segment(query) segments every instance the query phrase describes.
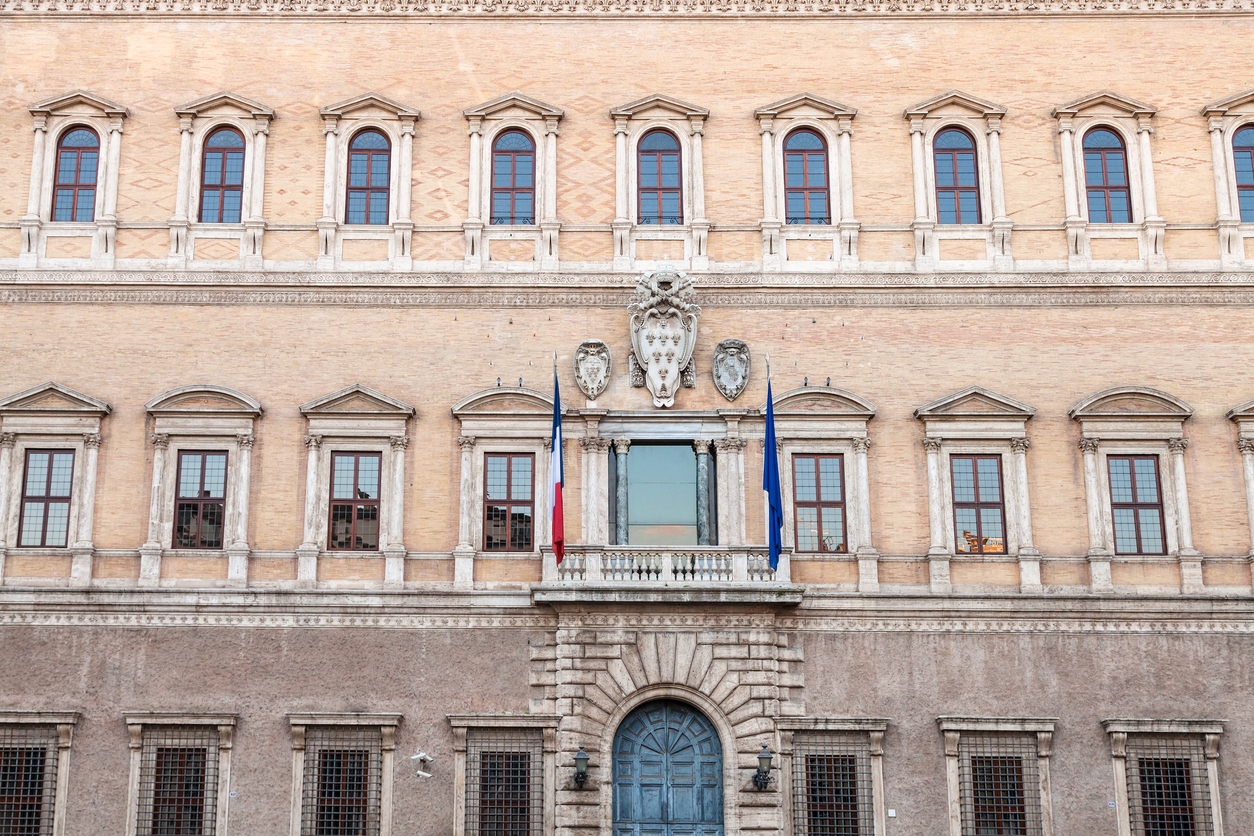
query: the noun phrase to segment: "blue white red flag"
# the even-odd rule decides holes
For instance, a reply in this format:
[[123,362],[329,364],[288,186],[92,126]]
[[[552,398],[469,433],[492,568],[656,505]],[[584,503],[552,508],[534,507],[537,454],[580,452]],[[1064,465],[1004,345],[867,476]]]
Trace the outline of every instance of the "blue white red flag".
[[777,569],[782,546],[782,532],[784,515],[779,470],[771,384],[768,376],[768,385],[764,447],[763,486],[768,502],[768,522],[767,526],[769,559],[769,564],[772,570]]
[[553,407],[552,440],[548,489],[548,506],[552,535],[552,546],[556,561],[559,565],[564,556],[564,539],[563,492],[564,477],[561,426],[561,410],[560,395],[557,375],[555,369]]

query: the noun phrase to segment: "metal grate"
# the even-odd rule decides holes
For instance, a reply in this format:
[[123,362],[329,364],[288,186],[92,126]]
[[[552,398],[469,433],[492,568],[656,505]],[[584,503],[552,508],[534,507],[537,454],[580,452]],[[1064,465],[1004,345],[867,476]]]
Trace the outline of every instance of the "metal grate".
[[380,828],[382,755],[382,733],[379,727],[345,726],[323,726],[306,729],[301,836],[377,836]]
[[467,732],[466,785],[466,836],[540,836],[543,830],[543,766],[542,731],[530,729],[504,729],[474,728]]
[[834,733],[797,733],[794,738],[793,779],[794,785],[793,802],[794,836],[874,836],[874,816],[872,794],[869,735],[864,732],[838,732]]
[[1212,802],[1210,796],[1204,744],[1202,737],[1185,735],[1151,736],[1130,735],[1128,740],[1127,783],[1131,829],[1134,836],[1213,836]]
[[0,727],[0,836],[51,836],[53,823],[57,761],[57,732],[55,726],[7,725]]
[[962,836],[1042,836],[1042,818],[1036,734],[990,733],[963,733],[959,745]]
[[184,726],[154,726],[143,729],[137,823],[137,836],[213,836],[216,828],[216,797],[218,785],[218,732],[216,727]]

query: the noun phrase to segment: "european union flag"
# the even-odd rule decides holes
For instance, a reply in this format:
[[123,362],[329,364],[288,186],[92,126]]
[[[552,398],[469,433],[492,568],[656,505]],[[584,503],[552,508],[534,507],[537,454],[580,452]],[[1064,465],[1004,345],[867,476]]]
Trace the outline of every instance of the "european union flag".
[[768,378],[763,476],[763,488],[767,495],[769,514],[767,526],[769,558],[769,564],[773,571],[777,568],[782,546],[782,531],[784,519],[783,506],[779,470],[771,384]]

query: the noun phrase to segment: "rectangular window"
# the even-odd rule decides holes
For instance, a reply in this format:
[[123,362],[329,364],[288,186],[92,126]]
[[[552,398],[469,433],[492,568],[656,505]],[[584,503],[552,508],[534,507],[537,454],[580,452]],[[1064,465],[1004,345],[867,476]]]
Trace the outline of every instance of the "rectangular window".
[[534,478],[534,456],[530,454],[486,454],[485,459],[485,498],[484,549],[488,551],[532,551],[534,539]]
[[698,541],[697,512],[697,465],[695,452],[691,445],[633,443],[628,454],[627,481],[628,544],[633,545],[696,545]]
[[867,734],[862,732],[797,732],[794,738],[793,781],[793,816],[795,836],[875,836],[870,747]]
[[1165,535],[1162,499],[1159,487],[1158,456],[1108,456],[1113,526],[1116,554],[1165,554]]
[[73,470],[74,452],[67,450],[28,450],[26,455],[19,540],[19,547],[66,547],[68,540],[69,515]]
[[975,456],[950,455],[955,529],[955,552],[959,554],[1002,554],[1006,552],[1004,503],[999,455]]
[[218,731],[216,727],[159,725],[143,728],[137,825],[138,836],[214,836],[217,822],[216,795],[218,784]]
[[381,802],[382,734],[378,727],[343,726],[323,726],[307,728],[303,783],[301,836],[377,836],[380,828]]
[[332,550],[377,550],[379,546],[379,514],[381,453],[340,453],[332,453],[332,484],[328,548]]
[[180,451],[178,464],[175,523],[173,548],[196,549],[222,549],[225,514],[225,491],[227,471],[227,452]]
[[540,729],[507,729],[473,728],[467,731],[466,782],[466,820],[465,833],[470,836],[540,836],[543,830],[543,799],[542,772],[543,766],[542,733]]
[[1038,836],[1043,832],[1036,734],[1007,733],[963,733],[959,746],[962,836]]
[[57,731],[55,726],[1,725],[0,730],[0,833],[4,836],[52,836],[57,763]]
[[1179,735],[1156,737],[1141,735],[1128,735],[1127,786],[1132,833],[1136,836],[1213,836],[1214,826],[1204,745],[1201,736]]
[[793,455],[796,548],[797,552],[818,552],[847,553],[843,458],[839,455]]

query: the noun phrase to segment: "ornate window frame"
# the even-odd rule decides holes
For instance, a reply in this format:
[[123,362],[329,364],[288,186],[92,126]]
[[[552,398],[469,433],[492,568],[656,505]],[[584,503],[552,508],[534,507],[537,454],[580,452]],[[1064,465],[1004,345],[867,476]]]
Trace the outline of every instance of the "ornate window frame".
[[1252,591],[1254,591],[1254,401],[1250,401],[1228,410],[1227,417],[1236,424],[1238,432],[1236,443],[1242,462],[1251,546],[1248,553],[1251,572]]
[[[1158,268],[1166,267],[1163,244],[1166,222],[1159,216],[1153,170],[1151,138],[1156,107],[1108,91],[1101,91],[1055,108],[1051,115],[1057,120],[1060,139],[1069,264],[1075,269],[1090,269],[1093,261],[1091,243],[1093,239],[1137,239],[1139,256],[1128,266]],[[1085,136],[1094,128],[1107,128],[1123,140],[1127,156],[1127,171],[1131,202],[1132,224],[1094,224],[1089,221],[1083,144]],[[1107,261],[1115,265],[1126,263],[1121,261]]]
[[[710,223],[706,217],[702,142],[708,110],[665,95],[654,94],[611,110],[609,115],[614,121],[616,149],[616,209],[614,223],[614,270],[654,269],[661,261],[636,260],[636,242],[642,240],[682,240],[684,247],[683,263],[673,265],[681,269],[704,270],[709,266],[707,242]],[[644,135],[655,129],[663,129],[675,135],[680,145],[684,224],[671,226],[640,225],[638,221],[638,143]]]
[[172,552],[179,456],[182,451],[221,449],[227,451],[227,472],[223,550],[180,550],[179,555],[226,556],[228,563],[226,586],[246,586],[250,550],[248,535],[251,456],[257,422],[263,411],[260,403],[246,394],[224,386],[198,384],[179,387],[163,393],[145,403],[145,411],[153,420],[150,441],[153,447],[153,458],[147,540],[141,548],[139,586],[159,586],[161,559]]
[[78,711],[62,712],[38,711],[0,711],[0,728],[5,727],[20,729],[24,728],[51,727],[55,728],[57,755],[54,775],[52,824],[49,836],[65,836],[68,799],[68,773],[73,734],[80,715]]
[[794,777],[796,768],[796,737],[797,733],[826,734],[845,736],[865,736],[869,748],[873,830],[868,836],[887,836],[887,816],[883,767],[883,738],[890,722],[885,718],[803,717],[780,717],[774,722],[779,734],[780,773],[779,784],[783,792],[782,805],[787,826],[784,832],[790,832],[795,808],[800,802],[794,794]]
[[[33,118],[34,138],[27,212],[20,220],[22,235],[18,266],[25,269],[51,265],[67,268],[111,268],[114,263],[117,224],[118,174],[123,123],[130,111],[124,106],[86,91],[77,90],[28,106]],[[61,137],[78,126],[90,127],[101,141],[94,216],[91,222],[51,221],[58,147]],[[91,239],[90,257],[47,259],[47,241],[51,237]]]
[[1052,753],[1052,737],[1057,720],[1053,718],[987,718],[944,716],[937,718],[938,727],[943,736],[946,761],[949,830],[950,836],[964,836],[961,812],[964,807],[961,777],[961,763],[963,755],[962,737],[977,734],[991,734],[1020,735],[1026,738],[1034,736],[1037,755],[1038,788],[1041,817],[1039,830],[1030,824],[1028,832],[1039,833],[1043,836],[1053,836],[1052,789],[1049,764]]
[[[296,550],[298,561],[297,587],[308,588],[318,585],[318,561],[329,557],[339,559],[384,558],[384,588],[402,588],[404,584],[404,564],[407,552],[404,542],[405,461],[409,438],[407,431],[409,419],[418,417],[415,407],[360,384],[355,384],[304,404],[299,408],[307,423],[305,442],[307,453],[303,542]],[[381,454],[380,515],[379,551],[328,551],[328,538],[331,474],[331,460],[333,452],[372,452]]]
[[[851,153],[852,121],[858,111],[846,105],[808,93],[802,93],[755,110],[762,142],[763,218],[759,223],[762,233],[762,260],[764,269],[775,270],[830,269],[833,264],[844,270],[856,269],[858,265],[858,236],[860,225],[854,216]],[[789,135],[800,129],[809,129],[821,136],[827,146],[830,225],[788,225],[786,206],[785,143]],[[787,248],[789,240],[832,240],[831,263],[823,261],[808,263],[788,260]]]
[[128,787],[126,830],[127,836],[136,836],[141,832],[138,816],[144,770],[143,763],[145,739],[164,728],[175,726],[209,728],[217,735],[217,784],[213,789],[215,801],[215,821],[214,836],[228,836],[230,786],[230,765],[236,714],[193,714],[173,712],[126,712],[124,719],[128,730],[130,754],[130,767]]
[[[912,224],[915,240],[915,265],[917,270],[930,271],[940,267],[940,240],[983,240],[986,245],[984,259],[946,260],[945,269],[986,269],[1011,270],[1014,265],[1010,247],[1013,224],[1006,211],[1000,144],[1001,122],[1007,112],[1005,107],[955,90],[950,90],[907,109],[903,116],[909,122],[912,148],[915,214]],[[933,143],[937,134],[948,128],[959,128],[975,139],[981,215],[980,224],[939,225]]]
[[[913,415],[924,423],[923,445],[926,451],[928,467],[929,549],[930,581],[933,591],[948,591],[951,587],[949,563],[955,560],[984,562],[1017,561],[1020,573],[1020,592],[1041,593],[1040,554],[1033,542],[1026,458],[1029,441],[1025,426],[1035,413],[1034,408],[1008,396],[975,385],[917,408]],[[1001,455],[1006,552],[1002,555],[956,553],[951,455]]]
[[[320,109],[326,141],[322,216],[317,222],[319,241],[318,270],[367,270],[388,269],[406,271],[412,268],[411,244],[413,227],[411,217],[413,161],[413,142],[419,111],[376,93],[368,93]],[[354,136],[366,129],[378,130],[387,138],[391,146],[389,181],[389,223],[385,225],[350,225],[346,223],[346,211],[349,146]],[[343,256],[343,243],[350,240],[387,240],[388,254],[386,262],[345,260]]]
[[1216,223],[1219,239],[1221,264],[1225,267],[1247,266],[1251,259],[1245,255],[1245,237],[1254,237],[1254,223],[1242,222],[1239,201],[1239,192],[1236,180],[1233,141],[1237,132],[1247,126],[1254,125],[1254,88],[1222,99],[1204,107],[1201,112],[1206,117],[1211,147],[1215,191],[1218,210]]
[[302,828],[304,797],[305,762],[308,747],[307,730],[312,727],[355,727],[377,729],[381,737],[381,750],[378,836],[391,836],[392,830],[396,735],[403,718],[401,713],[304,713],[288,715],[293,749],[293,777],[290,822],[290,836],[302,836]]
[[[195,246],[198,239],[239,240],[239,263],[246,269],[260,269],[262,265],[265,222],[263,209],[266,147],[270,123],[276,117],[273,110],[261,104],[229,92],[224,91],[183,104],[173,110],[179,119],[180,139],[180,155],[175,213],[169,221],[170,235],[169,266],[186,267],[195,261]],[[244,138],[244,168],[240,223],[201,223],[199,217],[205,141],[220,128],[232,128]],[[229,262],[219,262],[214,266],[231,266]]]
[[[468,218],[463,224],[466,239],[464,261],[467,269],[480,269],[491,262],[492,241],[533,240],[536,247],[531,262],[492,262],[493,268],[512,269],[556,269],[559,257],[559,240],[560,223],[557,218],[557,139],[563,110],[515,91],[463,111],[468,124],[470,138]],[[491,223],[492,161],[496,138],[511,130],[522,132],[532,139],[535,151],[535,224],[494,227]]]
[[543,821],[540,830],[541,836],[553,836],[556,828],[556,805],[558,744],[557,732],[560,719],[558,715],[538,714],[517,715],[507,714],[448,714],[447,719],[452,729],[454,738],[453,791],[453,836],[475,836],[466,829],[467,813],[467,791],[469,731],[473,729],[505,732],[536,731],[540,733],[543,753],[541,766],[543,810]]
[[[1181,591],[1187,594],[1203,593],[1202,556],[1193,547],[1184,455],[1189,440],[1183,436],[1184,423],[1193,413],[1192,407],[1170,394],[1149,387],[1122,386],[1095,393],[1074,406],[1068,414],[1081,425],[1079,444],[1083,457],[1089,537],[1090,586],[1093,592],[1114,592],[1110,566],[1112,562],[1170,560],[1180,563]],[[1108,455],[1156,455],[1159,459],[1160,489],[1163,508],[1166,554],[1162,556],[1124,556],[1115,554]]]
[[[54,382],[48,382],[0,399],[0,555],[13,552],[17,542],[25,458],[25,450],[32,448],[56,448],[74,451],[75,459],[72,480],[68,544],[66,548],[22,549],[23,555],[71,556],[70,585],[85,586],[91,584],[92,564],[95,550],[92,540],[102,419],[112,411],[109,404]],[[0,584],[5,580],[5,568],[0,556]],[[33,578],[23,582],[41,583]]]

